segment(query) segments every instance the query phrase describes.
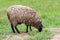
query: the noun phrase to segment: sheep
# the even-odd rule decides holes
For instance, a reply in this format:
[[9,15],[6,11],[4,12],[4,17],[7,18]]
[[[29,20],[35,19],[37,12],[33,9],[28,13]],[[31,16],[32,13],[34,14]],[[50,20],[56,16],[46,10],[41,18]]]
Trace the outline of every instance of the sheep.
[[12,31],[15,33],[14,27],[18,33],[20,33],[16,26],[19,24],[25,23],[23,24],[25,24],[27,28],[26,27],[26,32],[28,32],[28,26],[30,26],[30,30],[32,30],[31,27],[32,26],[36,28],[36,30],[37,28],[40,33],[42,30],[43,25],[42,24],[41,19],[40,21],[36,14],[36,11],[33,9],[29,7],[20,5],[12,5],[14,6],[10,6],[7,10],[7,14],[9,22],[10,20]]

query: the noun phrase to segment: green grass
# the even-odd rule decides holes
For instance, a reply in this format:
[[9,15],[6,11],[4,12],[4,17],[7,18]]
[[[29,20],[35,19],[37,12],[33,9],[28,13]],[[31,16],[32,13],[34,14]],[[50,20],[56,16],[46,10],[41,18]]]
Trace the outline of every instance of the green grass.
[[27,39],[28,40],[47,40],[51,37],[49,36],[52,36],[51,32],[50,32],[46,30],[44,30],[44,31],[40,33],[36,32],[31,32],[31,33],[33,36],[32,37]]
[[[0,39],[4,38],[3,37],[3,35],[10,34],[12,30],[11,29],[10,24],[7,18],[6,12],[7,11],[3,9],[6,8],[7,8],[12,5],[16,5],[16,4],[28,6],[35,9],[37,12],[37,16],[41,19],[39,20],[43,20],[42,21],[44,28],[56,27],[60,27],[60,0],[0,0]],[[33,39],[40,40],[45,40],[46,39],[47,40],[50,36],[51,33],[48,31],[44,30],[42,31],[44,32],[38,33],[33,29],[35,31],[30,32],[29,30],[29,33],[31,36],[30,40],[35,40]],[[25,25],[19,25],[19,27],[18,25],[19,29],[21,32],[26,30]],[[2,10],[1,11],[1,9],[2,9]],[[23,30],[23,28],[24,28],[24,29]],[[36,36],[36,34],[37,34],[37,35]]]

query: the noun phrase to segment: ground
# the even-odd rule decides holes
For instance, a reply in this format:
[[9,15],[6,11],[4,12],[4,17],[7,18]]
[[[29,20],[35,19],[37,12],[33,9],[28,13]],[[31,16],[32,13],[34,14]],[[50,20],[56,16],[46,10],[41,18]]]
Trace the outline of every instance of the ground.
[[[30,38],[31,36],[27,33],[23,33],[19,34],[15,33],[16,34],[13,33],[11,34],[6,35],[4,39],[2,40],[25,40],[26,38]],[[49,38],[48,40],[60,40],[60,28],[45,28],[48,30],[52,32],[53,32],[54,35]]]
[[15,33],[10,34],[6,35],[4,39],[2,40],[23,40],[30,37],[31,36],[27,33],[23,33],[19,34]]
[[49,40],[60,40],[60,28],[49,28],[48,30],[52,31],[54,34]]

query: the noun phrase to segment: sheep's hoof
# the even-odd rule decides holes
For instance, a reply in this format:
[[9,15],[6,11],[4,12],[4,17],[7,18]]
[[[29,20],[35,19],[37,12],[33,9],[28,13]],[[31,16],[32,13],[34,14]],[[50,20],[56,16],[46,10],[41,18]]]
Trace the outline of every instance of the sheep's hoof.
[[20,32],[17,33],[20,34]]
[[13,33],[16,33],[14,30]]
[[26,33],[28,32],[27,30]]

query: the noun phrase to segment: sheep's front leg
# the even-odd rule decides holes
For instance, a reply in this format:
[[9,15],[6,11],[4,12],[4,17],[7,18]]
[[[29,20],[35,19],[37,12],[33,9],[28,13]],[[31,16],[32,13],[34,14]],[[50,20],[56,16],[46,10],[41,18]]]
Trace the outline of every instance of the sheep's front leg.
[[18,29],[17,30],[17,26],[15,26],[16,31],[19,33],[20,33]]
[[11,23],[11,27],[14,34],[15,32],[13,25]]
[[26,27],[26,32],[28,32],[28,25],[26,25],[27,29]]

